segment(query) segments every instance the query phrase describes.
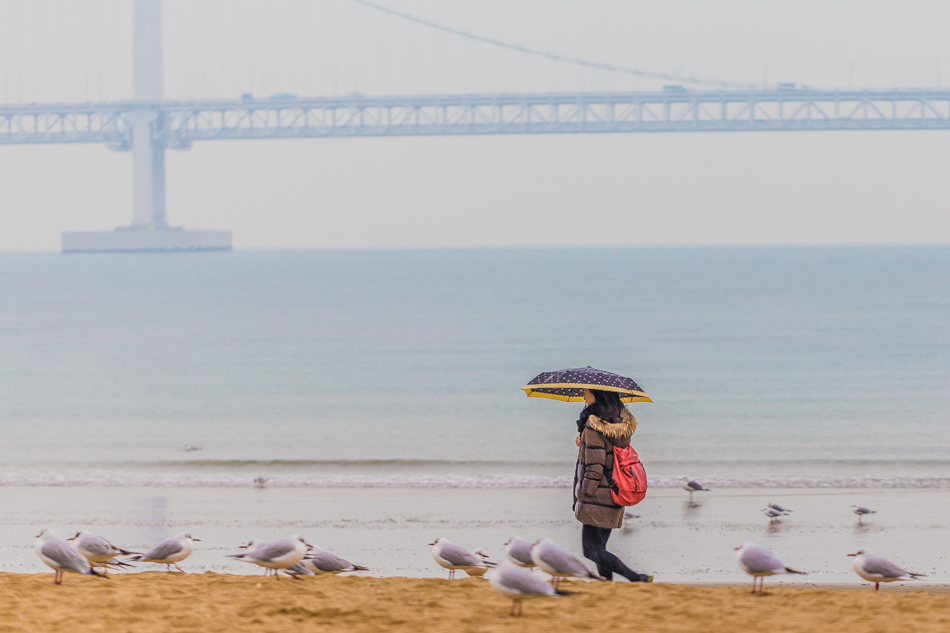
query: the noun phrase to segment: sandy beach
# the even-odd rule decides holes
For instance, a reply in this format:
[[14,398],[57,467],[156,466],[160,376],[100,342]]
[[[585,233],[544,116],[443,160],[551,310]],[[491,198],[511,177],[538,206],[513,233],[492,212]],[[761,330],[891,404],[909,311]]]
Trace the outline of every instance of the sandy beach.
[[272,632],[301,631],[497,631],[604,630],[606,623],[630,624],[656,633],[694,631],[761,631],[766,621],[770,629],[786,631],[946,631],[950,625],[950,594],[943,591],[889,589],[791,588],[767,583],[764,595],[750,595],[748,586],[695,586],[660,584],[565,582],[572,595],[526,602],[522,618],[507,618],[510,602],[494,593],[487,581],[473,578],[451,581],[440,579],[329,577],[299,581],[208,573],[187,575],[151,572],[101,579],[69,575],[62,586],[52,585],[52,574],[0,574],[0,628],[8,633],[130,631]]

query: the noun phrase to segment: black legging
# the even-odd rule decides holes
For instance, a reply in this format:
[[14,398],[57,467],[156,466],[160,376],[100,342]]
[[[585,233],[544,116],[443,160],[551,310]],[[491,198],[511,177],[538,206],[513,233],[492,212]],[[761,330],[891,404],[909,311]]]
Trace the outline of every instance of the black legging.
[[582,528],[582,543],[584,556],[595,563],[599,574],[609,580],[613,580],[613,574],[618,573],[632,582],[645,581],[649,576],[636,573],[625,565],[618,557],[606,550],[606,545],[611,533],[611,529],[597,527],[584,524]]

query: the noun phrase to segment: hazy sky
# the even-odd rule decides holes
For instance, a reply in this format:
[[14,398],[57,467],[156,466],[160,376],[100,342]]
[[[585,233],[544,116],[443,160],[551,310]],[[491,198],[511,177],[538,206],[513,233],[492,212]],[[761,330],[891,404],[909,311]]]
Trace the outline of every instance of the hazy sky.
[[[232,229],[237,248],[451,247],[462,246],[867,243],[947,243],[950,239],[948,178],[950,132],[738,133],[350,139],[207,142],[167,154],[169,223],[189,228]],[[547,0],[377,0],[381,4],[456,28],[551,52],[635,68],[737,82],[793,82],[819,88],[950,85],[950,2],[838,2]],[[308,95],[654,89],[663,83],[538,59],[413,24],[345,0],[165,0],[166,95],[170,98],[236,97],[242,93]],[[131,93],[131,1],[0,0],[0,103],[125,99]],[[131,220],[131,155],[93,144],[70,146],[0,146],[0,250],[58,250],[61,230],[108,230]]]

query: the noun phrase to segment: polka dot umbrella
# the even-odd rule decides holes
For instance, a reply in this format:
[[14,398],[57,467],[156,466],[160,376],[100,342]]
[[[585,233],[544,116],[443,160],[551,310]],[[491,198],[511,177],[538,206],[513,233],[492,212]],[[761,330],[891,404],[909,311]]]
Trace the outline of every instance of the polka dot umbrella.
[[521,389],[530,397],[537,397],[572,402],[582,402],[584,398],[583,390],[587,389],[618,392],[623,403],[640,402],[654,402],[631,378],[589,367],[583,368],[575,368],[541,373]]

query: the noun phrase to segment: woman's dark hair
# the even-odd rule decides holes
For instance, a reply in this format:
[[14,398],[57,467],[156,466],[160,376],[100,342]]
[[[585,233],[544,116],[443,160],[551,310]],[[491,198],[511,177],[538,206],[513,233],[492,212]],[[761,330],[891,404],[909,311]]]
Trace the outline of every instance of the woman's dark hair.
[[595,399],[594,403],[587,406],[583,409],[577,422],[578,429],[578,433],[582,432],[590,415],[594,415],[608,423],[612,423],[619,422],[624,406],[620,399],[619,394],[615,392],[590,389],[591,392]]

